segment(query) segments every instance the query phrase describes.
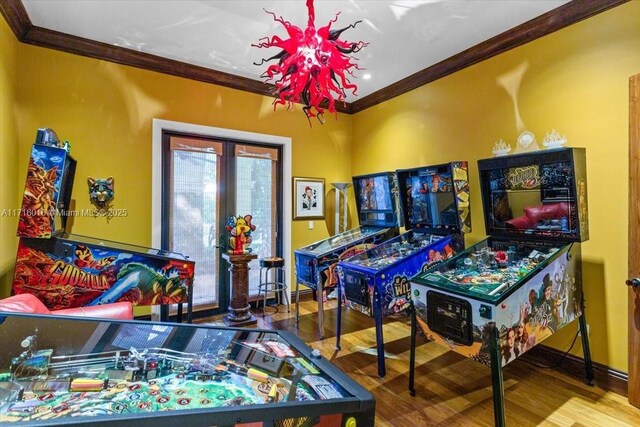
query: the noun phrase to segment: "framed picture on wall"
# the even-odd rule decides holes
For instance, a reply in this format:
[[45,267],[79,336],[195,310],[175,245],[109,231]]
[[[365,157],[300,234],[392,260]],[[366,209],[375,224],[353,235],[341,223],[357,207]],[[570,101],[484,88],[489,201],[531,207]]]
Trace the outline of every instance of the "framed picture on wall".
[[311,178],[293,177],[293,220],[308,219],[325,219],[324,208],[324,190],[325,182],[324,178]]

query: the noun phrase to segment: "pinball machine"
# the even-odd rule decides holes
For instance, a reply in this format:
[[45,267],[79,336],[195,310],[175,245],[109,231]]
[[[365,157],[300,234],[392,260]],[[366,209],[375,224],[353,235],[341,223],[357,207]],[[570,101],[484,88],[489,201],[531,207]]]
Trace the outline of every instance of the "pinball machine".
[[337,267],[340,284],[338,298],[339,304],[336,347],[340,350],[341,322],[341,296],[344,291],[347,307],[375,318],[379,377],[384,377],[386,373],[384,357],[384,342],[382,326],[383,317],[406,312],[412,297],[410,278],[427,268],[433,263],[449,258],[464,248],[464,234],[471,230],[468,175],[467,162],[452,162],[397,171],[400,199],[406,232],[371,249],[339,262]]
[[374,425],[375,401],[371,394],[291,333],[283,331],[231,328],[202,325],[88,319],[3,313],[0,319],[0,337],[3,347],[0,357],[0,424],[37,426],[68,425],[80,426],[101,425],[152,427],[174,423],[191,426],[248,427],[278,426],[287,427],[366,427]]
[[[50,129],[40,129],[31,150],[17,232],[19,239],[12,290],[13,294],[28,293],[34,294],[51,310],[71,308],[129,300],[134,305],[160,305],[166,310],[167,305],[187,303],[187,320],[191,321],[192,303],[192,288],[195,263],[182,254],[96,238],[67,233],[67,218],[79,213],[70,209],[76,162],[70,154],[68,144],[61,144],[55,132]],[[182,310],[178,309],[178,320],[182,320]]]
[[324,338],[324,313],[323,294],[324,290],[335,288],[339,282],[335,266],[340,260],[345,259],[371,248],[397,235],[400,224],[398,205],[398,189],[394,172],[383,172],[352,177],[357,204],[358,217],[360,226],[320,241],[308,245],[295,251],[296,281],[296,325],[299,317],[298,300],[300,283],[316,291],[318,306],[318,316],[320,336]]
[[412,289],[419,290],[419,297],[413,300],[410,390],[414,395],[415,330],[418,325],[427,338],[490,367],[493,381],[495,425],[505,426],[502,368],[562,328],[577,320],[582,339],[587,379],[591,383],[593,372],[584,309],[580,243],[588,240],[588,223],[586,157],[584,148],[559,148],[523,154],[480,160],[478,164],[485,222],[488,238],[418,274],[411,281]]

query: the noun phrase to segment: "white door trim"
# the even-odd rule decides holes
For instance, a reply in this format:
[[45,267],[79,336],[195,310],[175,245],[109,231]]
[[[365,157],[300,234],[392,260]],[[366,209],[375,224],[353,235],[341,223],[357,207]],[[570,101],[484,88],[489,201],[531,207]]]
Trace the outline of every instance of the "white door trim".
[[[152,216],[152,247],[161,248],[161,235],[162,213],[161,205],[162,197],[162,137],[163,131],[181,132],[212,138],[232,139],[238,141],[279,145],[283,147],[283,156],[282,160],[283,170],[282,190],[283,198],[283,230],[279,230],[283,233],[283,252],[282,256],[285,260],[285,268],[286,282],[289,286],[287,292],[291,294],[292,262],[290,258],[291,250],[292,197],[291,193],[292,179],[291,171],[292,161],[292,139],[288,137],[242,131],[159,119],[154,118],[152,122]],[[153,314],[155,319],[159,312],[154,306]],[[195,273],[197,276],[197,264]]]

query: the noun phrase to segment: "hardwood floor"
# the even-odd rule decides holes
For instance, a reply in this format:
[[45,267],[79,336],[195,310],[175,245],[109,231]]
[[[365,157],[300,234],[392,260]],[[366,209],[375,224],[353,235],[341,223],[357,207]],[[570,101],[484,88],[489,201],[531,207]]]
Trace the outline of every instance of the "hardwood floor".
[[[299,329],[295,328],[293,306],[290,314],[282,304],[278,312],[262,318],[261,311],[255,311],[259,322],[258,327],[289,330],[295,333],[309,345],[320,350],[325,358],[330,360],[371,392],[376,397],[376,426],[493,426],[492,388],[489,368],[419,337],[416,355],[416,397],[411,397],[408,391],[408,367],[410,344],[410,330],[408,318],[401,317],[385,319],[384,329],[387,375],[383,380],[377,377],[374,319],[348,309],[343,309],[342,351],[336,353],[334,328],[337,310],[335,300],[325,304],[325,340],[319,339],[315,301],[301,301]],[[535,367],[519,358],[504,369],[507,426],[569,426],[573,427],[592,426],[640,426],[640,410],[628,404],[626,397],[596,387],[592,387],[565,375],[559,370],[548,370]],[[199,321],[211,323],[213,318]]]

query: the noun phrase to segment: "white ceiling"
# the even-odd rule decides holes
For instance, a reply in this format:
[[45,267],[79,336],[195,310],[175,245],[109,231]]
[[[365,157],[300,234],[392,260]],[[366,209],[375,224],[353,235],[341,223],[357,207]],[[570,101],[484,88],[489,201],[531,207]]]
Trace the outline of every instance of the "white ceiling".
[[[304,0],[82,0],[22,0],[33,24],[37,26],[258,80],[267,65],[256,66],[252,63],[276,55],[278,48],[260,49],[250,46],[263,37],[278,35],[285,39],[287,35],[281,24],[276,22],[263,9],[271,11],[301,28],[307,24],[307,8]],[[367,95],[561,5],[568,0],[398,0],[315,0],[316,28],[326,25],[336,12],[342,12],[332,29],[342,28],[359,20],[364,21],[355,28],[345,31],[340,38],[351,42],[362,40],[371,44],[355,55],[364,71],[355,71],[359,97]],[[369,80],[362,79],[364,73],[372,74]],[[351,102],[359,98],[350,95],[347,100]]]

